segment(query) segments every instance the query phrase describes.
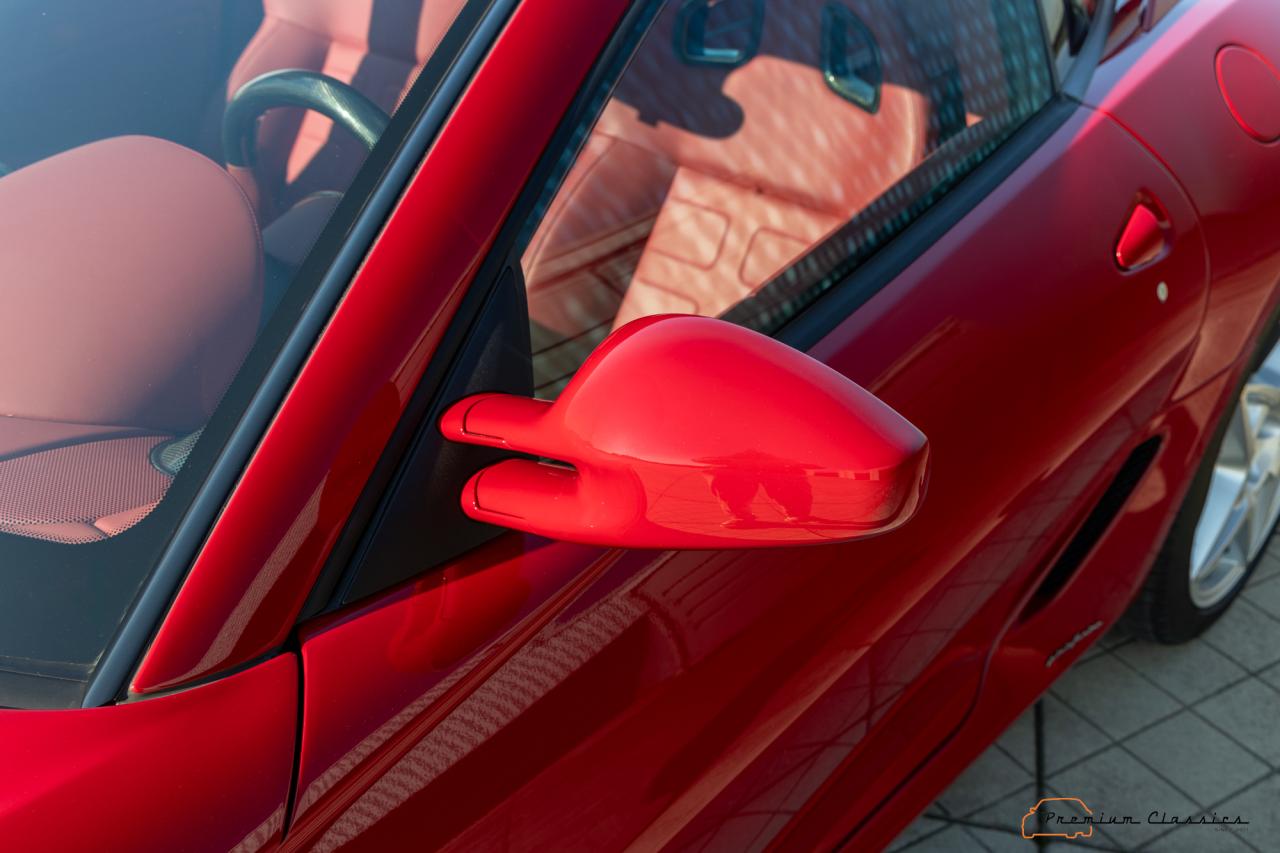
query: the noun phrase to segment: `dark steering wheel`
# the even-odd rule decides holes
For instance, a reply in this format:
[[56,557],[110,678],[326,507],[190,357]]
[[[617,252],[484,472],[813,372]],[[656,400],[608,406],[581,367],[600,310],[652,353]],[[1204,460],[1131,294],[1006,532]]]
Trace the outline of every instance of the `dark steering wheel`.
[[255,160],[257,119],[269,110],[284,107],[298,107],[319,112],[353,134],[371,150],[389,122],[389,116],[372,101],[349,85],[320,73],[296,69],[287,69],[266,73],[244,84],[231,98],[224,113],[222,128],[224,154],[230,166],[253,167]]

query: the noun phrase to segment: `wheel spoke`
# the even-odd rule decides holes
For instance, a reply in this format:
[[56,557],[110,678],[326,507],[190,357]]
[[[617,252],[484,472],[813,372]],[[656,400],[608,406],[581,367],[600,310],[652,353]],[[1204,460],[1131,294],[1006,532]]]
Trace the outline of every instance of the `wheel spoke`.
[[1244,394],[1232,415],[1231,421],[1225,434],[1218,464],[1239,467],[1247,471],[1249,463],[1253,457],[1254,438],[1249,421],[1247,407],[1244,403]]
[[1258,503],[1256,493],[1251,489],[1246,490],[1242,524],[1235,539],[1242,561],[1247,564],[1251,559],[1255,548],[1264,534],[1263,527],[1265,521],[1262,517],[1263,511]]
[[1261,475],[1262,480],[1280,478],[1280,432],[1276,431],[1273,425],[1269,424],[1260,435],[1257,440],[1257,453],[1255,474]]
[[1219,565],[1226,559],[1231,559],[1234,551],[1241,551],[1242,547],[1247,549],[1247,542],[1250,512],[1242,491],[1227,511],[1221,523],[1216,529],[1217,536],[1205,543],[1202,559],[1193,561],[1192,570],[1192,579],[1204,581],[1211,577]]
[[1198,576],[1219,558],[1236,531],[1239,523],[1238,514],[1244,488],[1244,474],[1229,466],[1219,466],[1215,468],[1206,497],[1201,519],[1194,534],[1192,552],[1192,576]]

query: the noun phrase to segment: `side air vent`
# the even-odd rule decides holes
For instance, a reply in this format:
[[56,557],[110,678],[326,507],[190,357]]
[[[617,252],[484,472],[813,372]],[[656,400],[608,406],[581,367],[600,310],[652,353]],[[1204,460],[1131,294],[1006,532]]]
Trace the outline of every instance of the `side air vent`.
[[1153,462],[1161,442],[1160,436],[1145,441],[1133,450],[1103,494],[1047,574],[1027,605],[1022,616],[1024,622],[1052,600],[1066,585],[1105,534]]

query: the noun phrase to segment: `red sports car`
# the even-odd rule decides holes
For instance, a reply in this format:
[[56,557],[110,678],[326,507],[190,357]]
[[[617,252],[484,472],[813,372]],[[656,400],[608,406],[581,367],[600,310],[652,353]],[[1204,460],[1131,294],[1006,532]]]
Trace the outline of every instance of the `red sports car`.
[[4,850],[795,849],[884,846],[1114,622],[1170,644],[1196,636],[1233,603],[1280,513],[1280,9],[1270,0],[25,0],[0,5],[0,526],[0,841]]

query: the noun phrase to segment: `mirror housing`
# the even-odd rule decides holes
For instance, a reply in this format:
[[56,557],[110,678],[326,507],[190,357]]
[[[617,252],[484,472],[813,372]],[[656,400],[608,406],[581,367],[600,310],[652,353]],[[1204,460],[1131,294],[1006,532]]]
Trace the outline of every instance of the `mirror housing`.
[[810,357],[771,338],[720,320],[682,314],[641,318],[615,331],[594,351],[555,402],[500,394],[480,394],[463,399],[445,411],[439,427],[448,440],[508,450],[554,461],[509,459],[482,469],[469,479],[460,498],[464,512],[475,520],[560,540],[612,547],[666,549],[750,548],[852,540],[882,533],[904,524],[918,508],[925,490],[929,455],[926,437],[902,417],[852,381]]

